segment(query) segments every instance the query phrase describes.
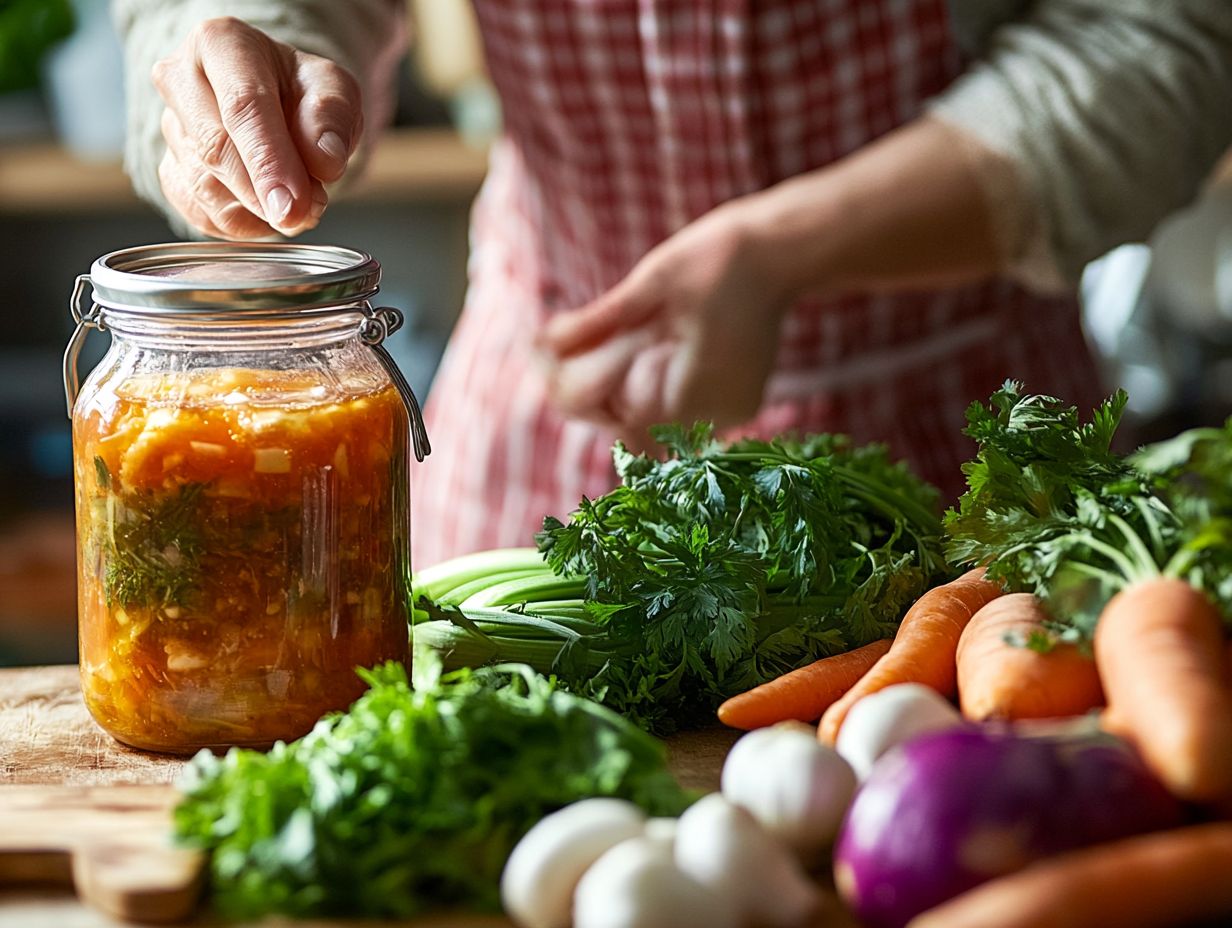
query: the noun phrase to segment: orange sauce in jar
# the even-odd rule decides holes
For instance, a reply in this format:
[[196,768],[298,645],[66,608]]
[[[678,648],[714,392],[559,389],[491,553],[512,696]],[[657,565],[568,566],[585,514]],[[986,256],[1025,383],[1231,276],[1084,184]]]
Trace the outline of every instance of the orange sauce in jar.
[[353,388],[303,372],[217,368],[193,371],[130,375],[77,410],[73,427],[77,505],[81,669],[85,703],[97,721],[118,740],[141,749],[179,753],[234,745],[261,746],[303,735],[325,712],[344,708],[365,689],[355,669],[408,656],[406,585],[408,416],[395,387],[368,383]]

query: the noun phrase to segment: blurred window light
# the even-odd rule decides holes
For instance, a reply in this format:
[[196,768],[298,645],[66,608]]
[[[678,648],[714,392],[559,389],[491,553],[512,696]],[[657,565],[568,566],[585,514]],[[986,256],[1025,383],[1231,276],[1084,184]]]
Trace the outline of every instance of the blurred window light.
[[1081,290],[1086,330],[1097,352],[1105,358],[1116,358],[1123,335],[1135,312],[1151,267],[1152,257],[1151,249],[1146,245],[1132,244],[1119,247],[1088,265],[1082,277]]

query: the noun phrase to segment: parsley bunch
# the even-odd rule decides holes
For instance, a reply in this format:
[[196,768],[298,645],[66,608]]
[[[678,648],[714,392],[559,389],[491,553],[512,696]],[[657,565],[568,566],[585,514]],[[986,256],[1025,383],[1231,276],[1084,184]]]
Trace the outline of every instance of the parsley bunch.
[[653,435],[667,452],[664,460],[633,454],[618,444],[613,455],[622,484],[598,499],[585,499],[566,523],[549,517],[537,539],[545,563],[529,570],[523,552],[488,552],[429,569],[416,579],[415,646],[439,652],[450,667],[514,660],[557,674],[570,689],[593,697],[650,730],[664,732],[713,720],[713,711],[723,699],[817,659],[893,635],[906,606],[944,574],[936,490],[890,459],[881,446],[854,447],[841,435],[721,444],[704,425],[658,428]]
[[1145,447],[1130,457],[1133,465],[1153,480],[1178,520],[1177,572],[1205,591],[1222,611],[1228,624],[1232,626],[1232,418],[1220,428],[1202,428],[1189,430],[1169,440]]
[[618,444],[613,455],[621,486],[596,500],[585,500],[566,524],[549,517],[537,540],[546,560],[558,574],[585,576],[589,616],[603,626],[606,638],[631,643],[632,658],[611,658],[585,682],[587,691],[627,715],[661,731],[710,717],[719,701],[805,663],[891,635],[907,605],[946,570],[940,549],[936,491],[889,458],[883,446],[854,447],[843,436],[821,435],[799,440],[718,442],[708,424],[656,428],[654,438],[668,452],[665,461],[630,453]]
[[946,513],[947,555],[956,565],[986,565],[989,576],[1012,591],[1029,591],[1045,601],[1062,639],[1088,641],[1103,607],[1116,592],[1139,580],[1161,576],[1182,577],[1208,593],[1216,603],[1231,603],[1232,555],[1223,555],[1232,536],[1230,529],[1232,431],[1220,433],[1220,451],[1213,450],[1211,429],[1126,457],[1111,448],[1127,399],[1120,390],[1094,410],[1088,422],[1082,422],[1075,408],[1056,398],[1025,394],[1021,384],[1007,382],[985,405],[976,402],[968,409],[966,433],[980,445],[976,459],[964,466],[968,487],[957,508]]
[[393,663],[362,674],[372,686],[347,713],[326,718],[306,737],[266,753],[233,749],[222,760],[204,751],[193,760],[174,822],[181,842],[211,850],[215,901],[226,915],[248,918],[274,911],[289,914],[405,917],[451,904],[498,911],[498,877],[513,846],[544,814],[591,795],[628,798],[655,815],[678,815],[689,799],[666,770],[664,748],[659,742],[603,707],[565,692],[523,666],[502,666],[439,675],[439,663],[420,657],[413,690],[402,667]]

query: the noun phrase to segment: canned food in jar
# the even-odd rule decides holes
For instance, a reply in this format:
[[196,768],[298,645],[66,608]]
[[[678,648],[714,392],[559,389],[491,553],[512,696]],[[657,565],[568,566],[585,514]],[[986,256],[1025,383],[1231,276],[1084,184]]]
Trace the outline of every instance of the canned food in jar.
[[138,748],[176,752],[233,745],[265,745],[304,734],[324,712],[346,707],[364,688],[355,669],[407,656],[408,461],[419,408],[363,323],[377,316],[346,300],[327,313],[291,308],[219,327],[190,312],[133,314],[130,308],[103,308],[98,320],[113,333],[113,346],[74,402],[73,427],[79,556],[79,616],[83,694],[94,718],[116,738]]

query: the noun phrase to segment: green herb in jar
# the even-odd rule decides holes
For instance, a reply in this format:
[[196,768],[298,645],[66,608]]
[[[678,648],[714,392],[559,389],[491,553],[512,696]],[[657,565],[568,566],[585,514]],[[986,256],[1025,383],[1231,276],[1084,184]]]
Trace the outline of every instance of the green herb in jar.
[[163,497],[147,493],[112,494],[107,504],[112,516],[109,525],[102,526],[106,568],[104,587],[109,607],[116,605],[124,608],[181,606],[197,583],[203,540],[199,506],[203,484],[185,484],[175,493]]

